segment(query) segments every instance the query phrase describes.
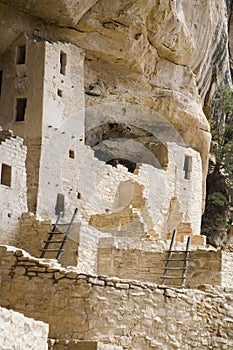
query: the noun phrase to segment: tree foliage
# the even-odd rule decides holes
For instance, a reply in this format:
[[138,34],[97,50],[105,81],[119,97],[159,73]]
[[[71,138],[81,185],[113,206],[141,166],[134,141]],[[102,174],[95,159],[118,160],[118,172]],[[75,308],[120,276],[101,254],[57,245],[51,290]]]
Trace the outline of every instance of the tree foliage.
[[215,94],[211,102],[211,117],[210,121],[212,137],[211,157],[210,161],[209,172],[207,178],[207,188],[206,207],[202,222],[202,233],[207,236],[207,242],[215,246],[221,245],[226,238],[227,231],[232,220],[231,215],[231,209],[233,202],[233,117],[233,90],[228,86],[222,86]]

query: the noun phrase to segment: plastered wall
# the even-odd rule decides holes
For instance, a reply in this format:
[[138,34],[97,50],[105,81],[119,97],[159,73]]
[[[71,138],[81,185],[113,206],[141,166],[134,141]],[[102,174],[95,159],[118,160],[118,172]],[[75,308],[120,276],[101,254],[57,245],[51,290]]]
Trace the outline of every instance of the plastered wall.
[[[7,133],[0,130],[0,235],[1,244],[15,244],[19,230],[19,225],[21,214],[27,211],[27,198],[26,175],[26,169],[25,164],[27,151],[22,139],[18,137],[13,137],[10,132]],[[4,175],[4,166],[10,167],[6,178]]]
[[[65,219],[69,220],[75,207],[79,207],[78,219],[81,223],[81,230],[83,225],[90,225],[101,233],[107,233],[111,235],[138,236],[144,236],[148,234],[152,236],[167,239],[167,234],[182,223],[189,223],[190,229],[186,234],[198,235],[200,233],[201,213],[202,180],[201,161],[199,153],[191,149],[172,144],[168,144],[169,156],[169,163],[167,171],[142,163],[134,173],[128,172],[127,168],[122,165],[114,167],[96,158],[91,148],[74,138],[72,150],[75,154],[73,159],[69,157],[69,147],[72,143],[72,138],[69,132],[60,130],[54,137],[53,147],[50,151],[52,162],[47,155],[45,168],[41,170],[41,189],[41,205],[45,206],[50,217],[54,217],[54,204],[56,200],[56,192],[65,193]],[[193,165],[190,178],[185,180],[184,161],[186,155],[191,156]],[[57,160],[56,153],[60,151],[61,156]]]
[[[41,148],[41,135],[43,107],[42,103],[43,99],[44,58],[45,56],[45,46],[43,41],[38,42],[34,40],[29,40],[25,34],[21,34],[5,51],[1,57],[1,65],[3,72],[3,78],[2,91],[0,101],[1,110],[0,115],[1,121],[4,127],[13,131],[15,135],[22,137],[27,147],[27,185],[28,207],[29,211],[35,211],[39,177],[40,152]],[[27,100],[23,121],[16,121],[17,109],[17,99],[22,98]],[[25,46],[25,61],[21,64],[17,64],[17,53],[18,47]]]
[[[71,174],[75,173],[74,163],[70,163],[68,169],[63,166],[66,159],[70,160],[69,153],[70,149],[80,151],[79,144],[84,142],[84,76],[84,52],[79,48],[73,45],[64,43],[53,43],[45,42],[45,49],[44,85],[43,98],[43,112],[41,162],[39,174],[40,182],[38,197],[37,214],[43,218],[54,218],[57,193],[63,193],[67,195],[61,185],[61,181],[72,178]],[[66,197],[65,208],[66,222],[70,220],[73,213],[72,209],[76,207],[76,203],[74,202],[71,210],[69,201]],[[73,183],[69,182],[69,188],[74,186]],[[47,193],[51,197],[47,200]]]

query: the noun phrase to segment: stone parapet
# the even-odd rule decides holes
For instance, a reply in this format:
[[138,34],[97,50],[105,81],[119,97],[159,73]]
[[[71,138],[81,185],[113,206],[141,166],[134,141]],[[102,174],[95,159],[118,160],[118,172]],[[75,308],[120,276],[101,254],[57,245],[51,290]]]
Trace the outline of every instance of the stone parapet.
[[[149,249],[145,250],[134,247],[130,248],[107,246],[103,246],[98,249],[98,273],[121,278],[125,278],[138,279],[142,281],[149,281],[157,284],[161,284],[167,257],[168,255],[168,251],[164,249],[160,251],[154,251]],[[197,288],[200,284],[204,283],[221,286],[224,279],[224,286],[231,286],[231,280],[222,276],[222,268],[225,272],[225,276],[229,276],[233,264],[231,256],[225,257],[224,253],[219,250],[195,249],[190,252],[190,258],[188,271],[187,273],[186,288]],[[185,246],[176,249],[180,251],[178,258],[184,260]],[[183,262],[173,262],[170,266],[174,268],[183,268]],[[182,271],[173,269],[172,276],[182,276]],[[174,286],[175,280],[169,280],[168,282],[170,286]],[[181,286],[181,279],[176,284]]]
[[[1,291],[0,302],[2,306],[23,312],[26,316],[41,320],[49,324],[50,330],[50,339],[62,339],[68,342],[76,340],[91,339],[91,342],[101,343],[124,348],[129,350],[142,349],[164,349],[169,350],[175,348],[183,350],[188,349],[198,349],[203,350],[208,348],[223,349],[229,349],[233,347],[233,335],[231,330],[233,321],[233,305],[232,288],[225,288],[208,284],[203,285],[202,277],[198,289],[187,289],[179,290],[174,288],[162,287],[154,283],[114,277],[83,274],[79,273],[72,267],[64,268],[54,260],[34,258],[21,250],[11,247],[2,246],[0,250],[1,264]],[[75,349],[75,344],[71,344],[70,349]]]

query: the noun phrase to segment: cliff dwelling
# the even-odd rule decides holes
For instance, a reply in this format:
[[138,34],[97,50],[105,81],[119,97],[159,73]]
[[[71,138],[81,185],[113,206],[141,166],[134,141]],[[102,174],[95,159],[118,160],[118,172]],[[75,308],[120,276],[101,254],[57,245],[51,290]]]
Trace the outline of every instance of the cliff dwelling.
[[223,248],[223,243],[213,246],[201,232],[202,216],[205,210],[207,178],[211,138],[209,118],[211,100],[219,87],[223,85],[231,87],[231,1],[189,1],[93,0],[25,1],[1,0],[0,5],[0,296],[0,348],[26,350],[90,350],[233,349],[232,325],[233,261],[230,234],[227,248]]

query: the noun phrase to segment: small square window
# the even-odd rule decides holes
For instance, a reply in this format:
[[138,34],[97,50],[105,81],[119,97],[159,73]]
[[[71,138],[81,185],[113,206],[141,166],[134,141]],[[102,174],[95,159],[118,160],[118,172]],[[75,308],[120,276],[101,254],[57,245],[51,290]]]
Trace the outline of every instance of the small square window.
[[17,46],[16,51],[16,64],[25,64],[26,58],[26,45],[21,45],[23,46]]
[[183,169],[185,173],[184,176],[185,179],[190,180],[191,173],[192,169],[192,157],[187,155],[185,155],[184,164],[184,165]]
[[11,187],[11,168],[12,170],[11,166],[4,164],[2,164],[1,175],[1,185],[2,185],[6,186]]
[[75,159],[73,158],[75,158],[75,154],[74,150],[71,150],[70,148],[69,153],[69,158]]
[[26,120],[25,119],[25,113],[27,105],[27,99],[23,98],[20,98],[16,100],[16,120],[17,122],[22,121]]
[[60,97],[64,96],[63,95],[63,91],[61,89],[57,89],[57,95]]

